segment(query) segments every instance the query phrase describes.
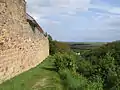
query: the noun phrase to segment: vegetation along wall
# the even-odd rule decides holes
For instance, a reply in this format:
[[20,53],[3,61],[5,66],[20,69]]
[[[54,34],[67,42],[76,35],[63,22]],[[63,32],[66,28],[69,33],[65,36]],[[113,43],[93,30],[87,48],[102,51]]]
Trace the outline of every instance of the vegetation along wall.
[[0,83],[17,75],[25,71],[30,69],[30,68],[34,67],[44,60],[49,54],[49,43],[47,37],[44,36],[43,32],[38,31],[35,27],[35,29],[34,33],[29,23],[26,18],[26,2],[23,0],[0,0]]

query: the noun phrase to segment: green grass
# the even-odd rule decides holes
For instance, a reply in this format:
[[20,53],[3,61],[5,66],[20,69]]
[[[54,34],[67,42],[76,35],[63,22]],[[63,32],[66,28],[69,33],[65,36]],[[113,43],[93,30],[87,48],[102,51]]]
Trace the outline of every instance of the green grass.
[[0,90],[62,90],[62,87],[60,78],[57,72],[54,71],[54,68],[52,64],[53,64],[52,60],[50,60],[46,59],[45,61],[36,67],[28,71],[21,74],[20,75],[13,78],[5,82],[0,85]]

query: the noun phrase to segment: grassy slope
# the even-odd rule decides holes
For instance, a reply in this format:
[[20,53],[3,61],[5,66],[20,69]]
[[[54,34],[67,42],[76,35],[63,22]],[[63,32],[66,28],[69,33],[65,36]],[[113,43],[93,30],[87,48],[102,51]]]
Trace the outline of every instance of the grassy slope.
[[61,82],[59,76],[53,69],[52,65],[52,61],[48,60],[45,60],[45,61],[36,67],[24,73],[9,80],[0,85],[0,90],[62,90],[62,85],[60,84]]

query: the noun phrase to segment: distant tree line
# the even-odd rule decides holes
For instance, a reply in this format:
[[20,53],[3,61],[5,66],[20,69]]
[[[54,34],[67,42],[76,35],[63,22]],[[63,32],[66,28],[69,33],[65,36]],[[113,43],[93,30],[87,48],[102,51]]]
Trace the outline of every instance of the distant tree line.
[[50,46],[50,52],[52,55],[52,57],[51,57],[54,62],[54,66],[57,73],[58,72],[60,76],[62,83],[64,87],[64,90],[120,90],[120,42],[118,41],[110,43],[108,43],[104,45],[94,49],[94,48],[88,51],[86,51],[80,54],[81,55],[76,55],[75,52],[71,51],[71,49],[68,53],[68,51],[64,49],[64,51],[59,50],[58,46],[56,46],[56,42],[60,45],[61,43],[52,40],[52,37],[49,36]]
[[52,55],[59,52],[61,53],[70,51],[70,46],[66,43],[62,42],[58,42],[58,41],[52,39],[51,35],[48,34],[48,37],[50,49],[50,55]]

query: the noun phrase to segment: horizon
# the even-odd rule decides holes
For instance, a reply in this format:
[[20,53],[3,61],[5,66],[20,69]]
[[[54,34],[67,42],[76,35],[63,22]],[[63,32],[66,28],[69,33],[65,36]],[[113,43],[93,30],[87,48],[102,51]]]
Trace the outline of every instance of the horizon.
[[33,17],[34,17],[37,22],[38,22],[45,32],[49,33],[53,38],[55,40],[61,41],[80,42],[110,42],[114,41],[119,40],[120,32],[119,28],[120,28],[119,23],[120,25],[120,1],[118,0],[114,1],[114,0],[73,0],[37,0],[35,1],[31,0],[27,0],[27,13],[28,13]]

